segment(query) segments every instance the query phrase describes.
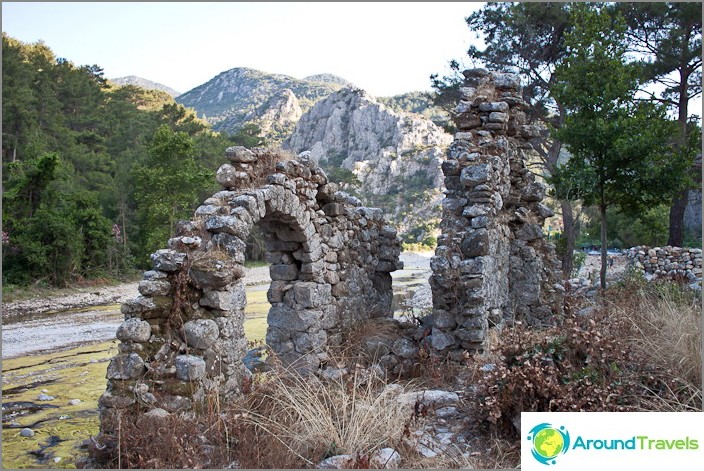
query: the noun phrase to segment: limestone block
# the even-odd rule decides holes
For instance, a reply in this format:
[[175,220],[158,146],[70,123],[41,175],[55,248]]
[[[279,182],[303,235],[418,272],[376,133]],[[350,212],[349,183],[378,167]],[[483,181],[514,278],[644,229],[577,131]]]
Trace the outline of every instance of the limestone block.
[[524,224],[516,231],[515,235],[517,239],[525,241],[529,241],[541,238],[543,237],[543,233],[542,229],[539,225],[533,224]]
[[158,270],[164,272],[174,272],[180,269],[182,266],[186,257],[185,253],[178,252],[168,249],[160,249],[151,255],[151,259],[154,270]]
[[197,380],[203,378],[206,372],[206,363],[202,358],[191,355],[180,355],[175,358],[176,375],[180,380],[188,382]]
[[204,349],[209,347],[219,338],[219,328],[215,321],[208,319],[200,319],[186,322],[183,327],[185,340],[188,345],[194,348]]
[[504,101],[497,102],[484,102],[479,105],[479,110],[483,112],[500,112],[505,113],[509,111],[509,104]]
[[293,264],[278,264],[269,266],[270,272],[270,276],[273,281],[289,281],[296,280],[299,274],[299,270],[297,266]]
[[244,309],[247,303],[245,287],[242,282],[239,281],[228,286],[225,290],[205,290],[203,296],[199,301],[200,306],[208,307],[224,311],[234,311]]
[[491,167],[487,164],[481,164],[464,168],[460,175],[460,180],[463,185],[469,187],[478,185],[489,181],[491,174]]
[[466,207],[463,211],[462,214],[463,217],[468,217],[472,218],[485,215],[489,213],[489,209],[487,206],[480,204],[475,204]]
[[132,300],[126,302],[121,305],[121,312],[127,318],[139,316],[145,319],[152,319],[167,316],[172,305],[172,299],[164,296],[158,296],[152,297],[140,296]]
[[127,380],[137,378],[141,376],[145,370],[144,360],[137,353],[131,353],[124,355],[118,355],[111,360],[107,370],[107,379],[113,380]]
[[433,325],[438,328],[446,330],[454,328],[456,325],[454,314],[446,310],[442,309],[433,309]]
[[319,322],[322,317],[322,311],[318,310],[294,310],[283,305],[278,305],[271,308],[268,314],[267,320],[269,327],[276,327],[284,331],[291,332],[304,332]]
[[417,358],[419,351],[419,347],[417,343],[407,338],[400,338],[395,341],[392,346],[391,351],[395,354],[403,358],[412,359]]
[[138,286],[138,290],[141,294],[145,296],[160,295],[165,296],[169,294],[171,288],[171,284],[166,280],[141,280]]
[[455,340],[454,336],[450,333],[446,333],[439,329],[433,326],[431,333],[431,344],[433,349],[441,351],[447,348],[451,347],[455,345]]
[[491,112],[489,115],[489,122],[492,123],[504,123],[508,122],[509,118],[509,114],[508,113],[498,112]]
[[233,147],[228,147],[225,152],[226,158],[232,162],[241,163],[252,163],[257,161],[257,156],[250,150],[242,146],[235,146]]
[[299,282],[294,285],[293,288],[295,302],[300,306],[306,308],[316,308],[323,307],[332,301],[331,292],[331,286],[328,284],[323,284],[311,282]]
[[461,247],[462,253],[467,257],[475,257],[487,255],[489,250],[489,239],[487,229],[478,229],[469,234],[462,240]]
[[215,234],[224,233],[232,235],[246,240],[249,234],[250,226],[239,218],[234,216],[213,216],[205,220],[205,229]]
[[226,163],[219,167],[216,173],[216,180],[223,188],[235,188],[241,184],[249,182],[249,176],[245,173],[240,171],[230,164]]
[[520,90],[521,86],[519,77],[517,75],[508,73],[494,73],[494,84],[496,88],[500,90],[504,89],[513,90]]
[[122,341],[143,342],[147,342],[151,336],[151,325],[146,321],[141,320],[137,318],[131,318],[123,322],[118,328],[116,335],[117,338]]
[[244,267],[230,258],[226,258],[219,254],[206,254],[206,256],[197,259],[193,261],[189,269],[188,274],[192,283],[199,289],[208,288],[213,288],[218,289],[230,284],[233,280],[241,278],[244,274]]
[[545,196],[546,192],[545,186],[538,182],[534,182],[529,184],[524,187],[521,193],[521,197],[524,201],[531,202],[537,202],[543,200]]

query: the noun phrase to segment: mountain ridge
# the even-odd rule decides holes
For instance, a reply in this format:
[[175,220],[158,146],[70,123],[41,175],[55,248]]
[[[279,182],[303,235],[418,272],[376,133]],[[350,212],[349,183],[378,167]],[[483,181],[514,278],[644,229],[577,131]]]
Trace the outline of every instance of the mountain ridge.
[[119,86],[132,85],[148,90],[157,90],[162,91],[168,94],[174,99],[182,93],[166,85],[138,76],[131,75],[127,76],[107,79],[109,81]]

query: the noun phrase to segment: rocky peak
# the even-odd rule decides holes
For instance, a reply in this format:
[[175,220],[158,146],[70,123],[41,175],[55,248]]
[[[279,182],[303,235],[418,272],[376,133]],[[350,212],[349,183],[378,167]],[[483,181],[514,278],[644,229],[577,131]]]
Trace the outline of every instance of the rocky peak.
[[430,212],[437,203],[443,187],[443,178],[440,166],[444,157],[444,152],[453,139],[428,119],[419,115],[392,111],[363,90],[356,88],[345,88],[334,93],[320,101],[302,116],[285,146],[296,152],[309,150],[313,159],[325,168],[334,170],[341,168],[351,172],[359,183],[358,192],[389,213],[395,214],[394,221],[408,229],[415,223],[401,221],[413,212],[415,217],[425,218],[418,204]]
[[251,112],[245,117],[245,121],[254,123],[259,127],[261,131],[260,135],[267,136],[271,139],[276,140],[280,139],[284,136],[288,136],[291,132],[303,113],[299,101],[293,91],[287,88],[277,92],[265,103],[255,110]]

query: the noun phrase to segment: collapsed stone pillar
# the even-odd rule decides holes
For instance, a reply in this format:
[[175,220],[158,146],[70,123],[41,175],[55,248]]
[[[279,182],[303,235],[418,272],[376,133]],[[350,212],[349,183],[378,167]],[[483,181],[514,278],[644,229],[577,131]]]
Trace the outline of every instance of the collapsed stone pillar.
[[195,212],[194,219],[180,224],[176,236],[168,241],[168,248],[152,254],[153,269],[146,272],[138,287],[141,296],[121,306],[126,319],[118,330],[119,352],[107,368],[108,389],[100,399],[101,431],[111,433],[113,415],[128,408],[144,411],[158,409],[170,412],[193,410],[210,390],[226,397],[238,394],[250,374],[242,362],[247,344],[243,329],[246,295],[243,283],[246,239],[255,224],[264,235],[272,280],[267,297],[271,304],[265,341],[284,363],[303,371],[312,371],[327,359],[325,347],[341,343],[340,330],[366,318],[392,316],[391,272],[399,268],[400,241],[394,229],[386,223],[380,209],[363,207],[360,200],[338,190],[321,169],[303,155],[296,159],[268,149],[227,148],[227,160],[217,172],[217,181],[225,188],[206,200]]
[[455,120],[458,130],[442,166],[447,190],[443,204],[443,214],[436,252],[431,261],[432,274],[430,283],[433,294],[433,326],[431,334],[431,344],[434,351],[443,356],[454,352],[483,350],[489,328],[518,320],[534,325],[550,324],[561,312],[562,287],[553,246],[543,239],[542,225],[545,219],[553,215],[552,211],[540,203],[545,195],[545,187],[536,181],[525,165],[525,150],[529,148],[528,139],[537,137],[539,129],[526,124],[525,108],[529,105],[521,99],[519,77],[509,74],[491,73],[483,68],[464,71],[465,81]]

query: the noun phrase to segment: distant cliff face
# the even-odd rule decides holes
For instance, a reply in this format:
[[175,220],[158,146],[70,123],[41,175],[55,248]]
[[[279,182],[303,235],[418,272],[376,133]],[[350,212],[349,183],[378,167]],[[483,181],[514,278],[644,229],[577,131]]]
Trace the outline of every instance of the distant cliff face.
[[150,80],[135,76],[128,76],[111,79],[109,81],[119,86],[132,85],[148,90],[157,90],[162,91],[174,98],[180,95],[181,93],[165,85],[151,81]]
[[[176,101],[197,111],[199,117],[204,117],[218,131],[236,131],[249,121],[258,120],[258,125],[270,128],[285,128],[291,117],[295,115],[294,100],[303,112],[309,109],[314,103],[342,87],[338,84],[331,82],[300,80],[280,74],[270,74],[247,68],[234,68],[218,75],[211,80],[179,96]],[[265,115],[269,119],[276,117],[284,117],[282,122],[264,122]],[[291,109],[276,111],[280,104]]]
[[441,166],[445,150],[453,138],[421,115],[393,112],[362,90],[346,88],[334,93],[319,102],[300,118],[293,133],[284,145],[295,152],[310,151],[311,157],[332,174],[339,174],[338,169],[343,169],[352,174],[343,183],[357,191],[366,203],[381,206],[399,226],[400,232],[408,233],[439,217],[438,203],[443,187]]

